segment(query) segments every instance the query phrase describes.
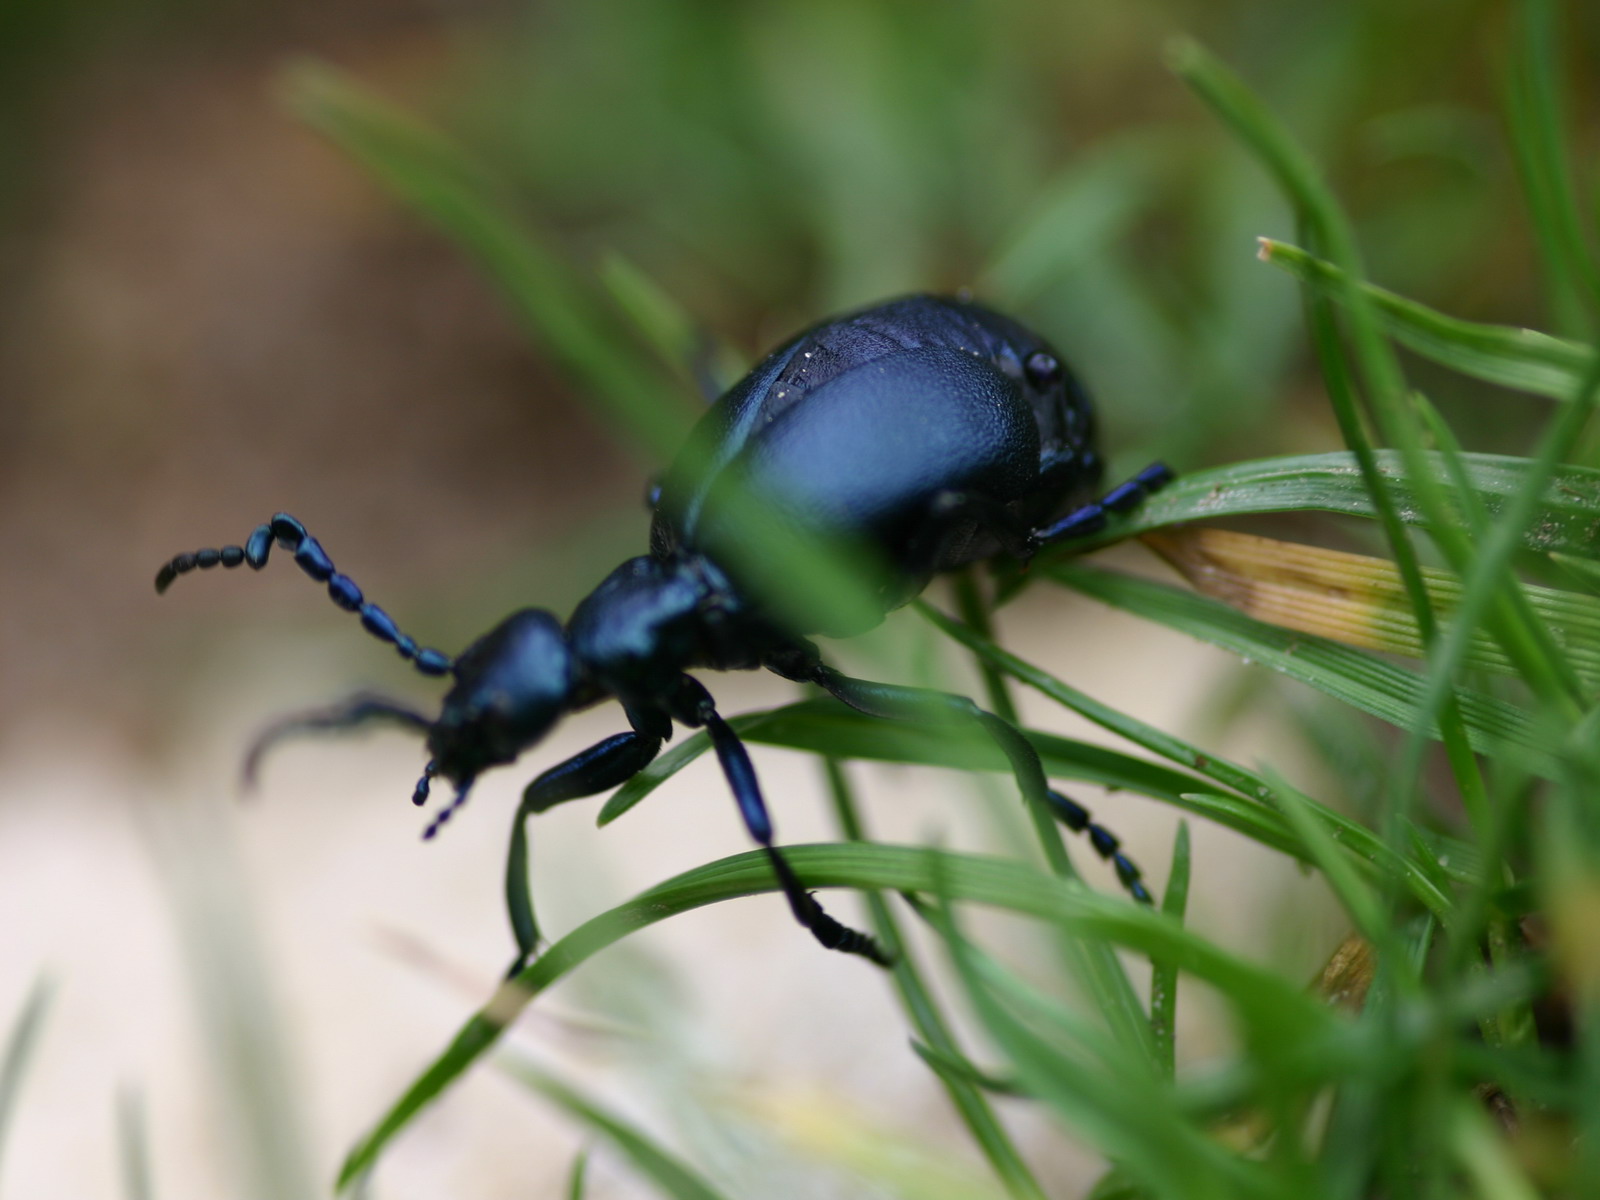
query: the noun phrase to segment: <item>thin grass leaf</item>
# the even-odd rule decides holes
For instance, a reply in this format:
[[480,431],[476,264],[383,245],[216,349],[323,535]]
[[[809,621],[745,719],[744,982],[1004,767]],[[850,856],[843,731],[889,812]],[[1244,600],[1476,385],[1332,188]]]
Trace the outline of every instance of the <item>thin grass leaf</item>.
[[585,1200],[587,1193],[587,1174],[590,1155],[587,1146],[575,1155],[569,1176],[566,1191],[567,1200]]
[[[1084,539],[1081,548],[1085,550],[1178,522],[1243,515],[1301,511],[1318,511],[1369,518],[1377,515],[1353,455],[1341,452],[1247,461],[1183,475],[1097,537]],[[1560,464],[1542,488],[1533,515],[1519,536],[1522,547],[1545,554],[1564,554],[1587,560],[1600,559],[1600,470]],[[1499,514],[1528,481],[1535,464],[1530,459],[1489,454],[1465,454],[1461,462],[1478,501],[1491,516]],[[1404,463],[1395,451],[1377,451],[1376,468],[1394,492],[1400,519],[1409,526],[1429,526],[1407,480]],[[1429,470],[1445,470],[1442,459],[1429,455]],[[1005,594],[1015,593],[1016,580]]]
[[[1271,785],[1261,776],[1112,710],[1029,663],[981,639],[936,610],[919,602],[917,610],[953,638],[985,655],[1013,677],[1100,725],[1158,754],[1237,790],[1242,798],[1235,803],[1272,807],[1274,799]],[[1314,805],[1320,819],[1333,828],[1335,837],[1357,861],[1401,877],[1419,901],[1435,912],[1446,913],[1451,902],[1434,880],[1434,865],[1424,867],[1395,850],[1363,826],[1321,805]],[[1303,846],[1290,852],[1306,858]],[[1195,795],[1184,799],[1199,800]]]
[[[745,741],[850,759],[1004,772],[1010,764],[989,739],[952,736],[950,730],[868,717],[828,697],[729,719]],[[1275,811],[1230,795],[1211,793],[1204,778],[1093,744],[1032,730],[1022,732],[1040,755],[1046,774],[1053,779],[1071,779],[1144,795],[1222,825],[1282,852],[1296,854],[1299,848],[1293,835]],[[689,737],[611,795],[597,819],[602,826],[617,818],[711,747],[704,733]]]
[[1495,1128],[1480,1104],[1458,1101],[1453,1105],[1449,1140],[1452,1150],[1465,1175],[1476,1184],[1478,1194],[1488,1200],[1541,1200],[1542,1193],[1525,1174],[1500,1131]]
[[[1332,891],[1356,927],[1394,968],[1404,961],[1386,909],[1378,896],[1356,872],[1304,798],[1297,790],[1279,781],[1277,792],[1283,812],[1300,837]],[[1415,978],[1409,980],[1415,990]]]
[[605,253],[599,264],[598,277],[613,302],[652,349],[664,366],[686,379],[699,348],[694,322],[672,297],[632,261],[613,249]]
[[[310,124],[360,162],[383,185],[463,247],[500,286],[518,320],[537,344],[544,346],[581,385],[584,394],[652,462],[715,466],[703,457],[716,449],[686,436],[703,409],[652,367],[587,285],[518,215],[501,183],[451,141],[331,67],[304,62],[285,74],[283,89],[291,106]],[[869,629],[882,614],[868,583],[880,564],[869,546],[847,541],[830,542],[799,532],[777,507],[744,487],[730,472],[713,473],[718,521],[714,534],[702,525],[701,535],[715,537],[717,551],[780,616],[799,629],[840,630]]]
[[1029,1094],[1014,1079],[1002,1077],[997,1072],[981,1070],[967,1058],[946,1054],[913,1038],[910,1043],[912,1049],[941,1079],[969,1083],[985,1091],[997,1095],[1019,1097]]
[[981,276],[980,294],[1005,297],[1012,304],[1021,304],[1066,274],[1089,255],[1115,243],[1155,199],[1158,171],[1171,147],[1145,133],[1103,139],[1074,158],[1072,165],[1042,187],[1033,209],[1006,238]]
[[[1065,562],[1043,569],[1050,578],[1111,605],[1204,640],[1303,683],[1405,730],[1416,722],[1424,679],[1398,666],[1319,637],[1296,633],[1249,618],[1228,606],[1167,585]],[[1511,745],[1541,751],[1550,749],[1526,712],[1494,697],[1465,689],[1456,690],[1473,747],[1483,752]],[[1437,738],[1437,728],[1430,720],[1427,729]]]
[[4,1150],[24,1079],[43,1032],[44,1024],[55,995],[55,982],[47,975],[41,974],[36,977],[11,1025],[0,1060],[0,1165],[4,1160]]
[[1177,1108],[1169,1091],[1156,1085],[1131,1062],[1100,1064],[1084,1061],[1055,1038],[1044,1037],[1022,1014],[1039,1009],[1038,998],[1017,979],[975,948],[960,932],[949,909],[942,903],[934,918],[968,998],[988,1034],[1005,1053],[1024,1087],[1054,1109],[1068,1125],[1158,1194],[1224,1198],[1272,1195],[1260,1173],[1196,1129]]
[[665,403],[662,376],[649,368],[566,265],[519,218],[504,186],[450,141],[331,66],[303,61],[285,73],[281,87],[289,105],[299,116],[362,164],[371,176],[469,252],[502,289],[524,329],[577,376],[591,385],[594,399],[608,408],[616,426],[643,446],[651,460],[663,462],[679,448],[695,412],[689,402]]
[[[1122,900],[1098,896],[1022,863],[986,856],[873,844],[785,846],[785,855],[809,888],[846,887],[904,892],[931,892],[937,884],[953,899],[990,905],[1055,922],[1079,936],[1104,938],[1143,955],[1162,957],[1221,992],[1247,1025],[1268,1039],[1300,1044],[1333,1031],[1334,1018],[1327,1010],[1268,971],[1238,959],[1165,918]],[[371,1167],[388,1143],[496,1042],[507,1025],[540,993],[595,954],[636,930],[706,905],[779,889],[765,854],[758,850],[726,858],[681,874],[593,918],[552,944],[540,958],[504,984],[348,1155],[337,1180],[340,1191]]]
[[[1266,623],[1326,638],[1347,646],[1418,658],[1426,654],[1419,628],[1394,565],[1383,559],[1205,527],[1193,527],[1149,533],[1141,539],[1186,578],[1198,591]],[[1600,688],[1600,601],[1588,595],[1527,585],[1528,602],[1553,634],[1569,666],[1588,689]],[[1422,568],[1423,580],[1441,621],[1449,622],[1462,601],[1463,586],[1452,573],[1436,568]],[[1469,667],[1501,674],[1519,674],[1506,653],[1482,631],[1472,633],[1463,661]]]
[[679,1157],[661,1146],[656,1140],[579,1090],[519,1054],[501,1054],[496,1062],[507,1075],[551,1101],[593,1132],[608,1140],[630,1160],[637,1171],[662,1194],[680,1200],[722,1200],[722,1194]]
[[[1176,1042],[1175,1038],[1178,974],[1174,964],[1152,959],[1150,996],[1151,1024],[1159,1053],[1159,1064],[1165,1077],[1170,1080],[1175,1074]],[[1191,847],[1188,823],[1180,820],[1175,835],[1172,860],[1161,904],[1161,912],[1182,926],[1185,917],[1191,871]]]
[[118,1155],[124,1200],[153,1200],[155,1196],[150,1159],[149,1135],[142,1096],[136,1089],[124,1088],[117,1093],[116,1118]]
[[[873,933],[893,961],[892,973],[904,1012],[923,1041],[913,1040],[913,1046],[926,1057],[935,1054],[948,1070],[930,1061],[957,1112],[1008,1194],[1016,1200],[1042,1200],[1045,1193],[980,1089],[982,1084],[967,1076],[979,1073],[966,1059],[886,899],[874,891],[866,896]],[[865,841],[864,825],[852,790],[838,760],[826,756],[824,763],[830,796],[842,834],[851,842]]]
[[1557,45],[1557,11],[1551,0],[1524,0],[1516,6],[1513,43],[1516,51],[1505,87],[1507,119],[1520,180],[1529,209],[1552,309],[1561,328],[1569,333],[1591,328],[1600,308],[1600,274],[1578,208],[1566,150],[1566,123],[1561,100],[1567,77]]
[[[1583,344],[1528,329],[1472,322],[1447,315],[1369,283],[1357,283],[1388,333],[1424,358],[1472,378],[1563,401],[1571,399],[1594,356]],[[1260,257],[1338,302],[1344,302],[1351,284],[1342,271],[1330,263],[1288,243],[1261,238]]]

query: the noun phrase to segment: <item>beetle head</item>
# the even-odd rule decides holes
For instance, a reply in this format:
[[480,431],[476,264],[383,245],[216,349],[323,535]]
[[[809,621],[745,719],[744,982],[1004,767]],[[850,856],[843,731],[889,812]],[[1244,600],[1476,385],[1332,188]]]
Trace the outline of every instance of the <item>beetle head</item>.
[[458,792],[454,801],[437,815],[423,836],[430,838],[463,802],[476,776],[491,767],[508,764],[541,739],[570,706],[577,677],[574,660],[560,621],[548,611],[527,609],[511,614],[466,650],[453,664],[454,685],[445,697],[440,717],[429,727],[427,745],[432,759],[413,797],[420,805],[427,797],[430,778],[440,775],[454,783]]

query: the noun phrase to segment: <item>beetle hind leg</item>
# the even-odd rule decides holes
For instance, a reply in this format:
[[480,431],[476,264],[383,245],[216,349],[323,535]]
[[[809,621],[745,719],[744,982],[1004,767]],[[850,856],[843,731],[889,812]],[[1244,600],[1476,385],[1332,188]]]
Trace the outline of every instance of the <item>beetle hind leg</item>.
[[1013,725],[984,709],[967,697],[933,690],[875,682],[847,676],[823,663],[809,643],[798,643],[784,653],[769,657],[764,665],[785,678],[815,684],[857,711],[883,719],[976,725],[1003,751],[1024,794],[1041,805],[1061,824],[1085,837],[1097,854],[1111,864],[1122,886],[1136,902],[1148,905],[1154,902],[1138,867],[1121,849],[1120,839],[1094,820],[1086,808],[1049,788],[1036,750]]
[[1027,538],[1029,555],[1053,544],[1094,535],[1104,529],[1111,515],[1129,512],[1151,495],[1171,482],[1175,477],[1174,472],[1164,463],[1155,461],[1132,478],[1118,485],[1101,497],[1030,533]]

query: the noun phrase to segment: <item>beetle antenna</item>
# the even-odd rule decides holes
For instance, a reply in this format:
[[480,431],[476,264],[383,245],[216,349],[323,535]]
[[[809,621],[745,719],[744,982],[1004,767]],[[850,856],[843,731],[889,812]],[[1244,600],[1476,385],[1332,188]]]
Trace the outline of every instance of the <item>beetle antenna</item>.
[[281,742],[302,733],[345,730],[379,722],[387,722],[425,733],[433,726],[429,718],[405,705],[379,696],[359,693],[341,702],[327,707],[289,715],[275,722],[260,733],[247,751],[242,767],[243,784],[247,789],[254,788],[264,756]]
[[275,543],[293,555],[294,560],[311,579],[326,584],[330,598],[341,608],[358,614],[364,629],[380,640],[395,645],[400,655],[424,675],[437,676],[449,673],[453,661],[440,650],[419,647],[415,639],[401,632],[393,619],[379,607],[364,600],[362,591],[349,577],[337,571],[325,551],[298,519],[280,512],[253,532],[243,547],[231,545],[176,555],[158,571],[155,580],[156,591],[163,594],[177,577],[196,569],[209,569],[219,565],[231,569],[245,563],[255,570],[263,569]]
[[[439,831],[466,802],[470,794],[472,783],[470,779],[459,785],[452,801],[436,814],[424,830],[422,836],[423,840],[432,840]],[[429,771],[434,767],[430,762]],[[425,772],[424,781],[429,777]]]

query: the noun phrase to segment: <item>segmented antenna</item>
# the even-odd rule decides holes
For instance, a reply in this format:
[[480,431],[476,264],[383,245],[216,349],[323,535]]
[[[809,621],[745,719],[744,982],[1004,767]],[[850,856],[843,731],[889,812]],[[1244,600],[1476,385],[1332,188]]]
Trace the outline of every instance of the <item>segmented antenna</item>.
[[294,561],[315,581],[326,584],[330,598],[341,608],[358,614],[364,628],[377,639],[395,645],[400,655],[424,675],[437,676],[449,673],[453,660],[438,649],[420,648],[415,640],[401,632],[393,619],[379,607],[365,601],[361,589],[347,576],[336,571],[326,552],[298,519],[280,512],[252,533],[243,547],[232,545],[177,555],[159,570],[155,579],[156,592],[163,594],[176,578],[195,569],[234,568],[245,563],[255,570],[263,569],[275,543],[294,555]]
[[424,830],[422,836],[424,840],[432,840],[439,831],[466,802],[470,794],[472,783],[470,779],[458,785],[456,793],[452,800],[435,814]]

